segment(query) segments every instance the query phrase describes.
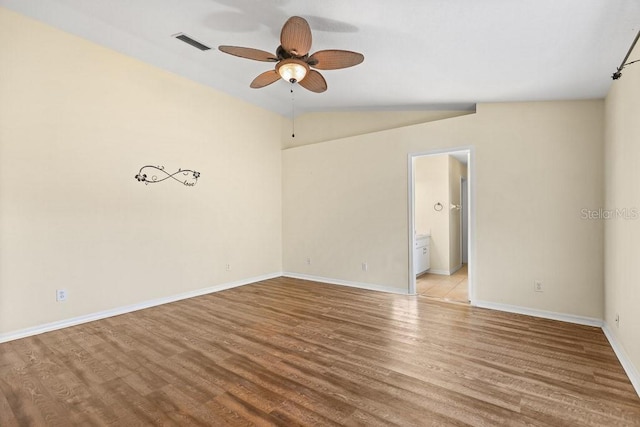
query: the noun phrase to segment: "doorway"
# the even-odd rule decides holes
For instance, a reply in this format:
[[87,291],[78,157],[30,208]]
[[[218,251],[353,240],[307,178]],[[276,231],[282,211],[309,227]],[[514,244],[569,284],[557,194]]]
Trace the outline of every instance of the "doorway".
[[473,234],[474,212],[474,188],[473,147],[466,147],[450,150],[439,150],[423,153],[414,153],[409,155],[409,255],[409,293],[444,300],[474,304],[475,296],[473,282],[474,270]]

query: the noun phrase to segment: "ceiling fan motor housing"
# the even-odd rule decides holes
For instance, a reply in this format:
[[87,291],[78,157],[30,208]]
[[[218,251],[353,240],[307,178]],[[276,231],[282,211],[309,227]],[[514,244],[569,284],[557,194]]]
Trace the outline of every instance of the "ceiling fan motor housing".
[[299,59],[295,58],[289,58],[282,60],[276,64],[276,70],[283,79],[292,83],[295,83],[303,80],[306,76],[310,69],[309,65],[305,62]]

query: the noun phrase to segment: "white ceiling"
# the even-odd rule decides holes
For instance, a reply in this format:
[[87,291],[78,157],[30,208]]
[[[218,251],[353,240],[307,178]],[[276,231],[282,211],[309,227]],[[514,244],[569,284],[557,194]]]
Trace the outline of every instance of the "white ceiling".
[[[315,94],[298,87],[295,92],[297,113],[313,111],[450,109],[471,108],[477,102],[523,101],[602,98],[612,83],[611,76],[622,60],[640,27],[640,0],[324,0],[320,1],[266,0],[0,0],[1,5],[146,62],[223,91],[254,104],[284,115],[291,115],[290,84],[282,81],[261,89],[250,89],[249,84],[256,76],[274,65],[225,55],[214,48],[221,44],[251,47],[273,52],[279,44],[280,29],[289,16],[298,15],[308,19],[313,33],[313,51],[334,48],[358,51],[365,55],[364,63],[352,68],[322,72],[330,88],[324,94]],[[170,36],[180,31],[215,49],[202,52]]]

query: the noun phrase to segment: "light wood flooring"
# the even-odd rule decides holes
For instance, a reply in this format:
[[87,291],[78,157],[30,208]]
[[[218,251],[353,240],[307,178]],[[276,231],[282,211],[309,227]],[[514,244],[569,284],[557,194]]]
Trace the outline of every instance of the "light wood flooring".
[[451,275],[441,275],[429,273],[428,272],[416,278],[416,290],[417,294],[426,297],[452,302],[465,303],[469,303],[468,288],[468,274],[467,265],[465,264],[457,271]]
[[640,402],[601,329],[440,302],[420,297],[381,293],[284,278],[279,278],[2,344],[0,344],[0,426],[84,426],[293,425],[426,426],[430,425],[515,426],[640,426]]

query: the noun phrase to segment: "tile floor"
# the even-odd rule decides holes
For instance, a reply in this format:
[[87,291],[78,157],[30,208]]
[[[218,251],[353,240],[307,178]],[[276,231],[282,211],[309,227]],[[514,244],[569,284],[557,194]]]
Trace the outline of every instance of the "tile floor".
[[446,301],[465,303],[469,303],[468,294],[468,279],[467,266],[465,263],[462,268],[450,276],[426,273],[416,278],[416,290],[419,295]]

